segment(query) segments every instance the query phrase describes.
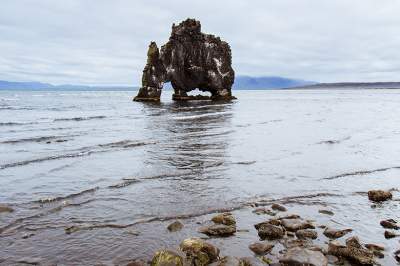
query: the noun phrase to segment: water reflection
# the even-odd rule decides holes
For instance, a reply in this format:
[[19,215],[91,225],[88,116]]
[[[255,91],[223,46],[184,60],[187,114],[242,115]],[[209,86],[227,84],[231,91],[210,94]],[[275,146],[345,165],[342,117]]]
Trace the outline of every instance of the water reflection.
[[148,150],[146,162],[160,169],[176,172],[180,174],[185,174],[185,178],[194,179],[198,179],[209,178],[212,170],[213,174],[224,169],[224,165],[228,156],[227,151],[232,130],[232,103],[200,102],[175,102],[157,106],[153,105],[146,105],[143,111],[146,112],[147,122],[145,129],[146,134],[157,140],[157,144]]

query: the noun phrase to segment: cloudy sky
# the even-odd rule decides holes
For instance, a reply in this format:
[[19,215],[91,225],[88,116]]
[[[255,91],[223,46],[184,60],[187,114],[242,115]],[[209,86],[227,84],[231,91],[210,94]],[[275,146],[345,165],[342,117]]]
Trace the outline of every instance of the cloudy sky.
[[160,45],[168,40],[172,23],[191,17],[201,20],[203,32],[219,35],[231,45],[235,72],[239,75],[266,76],[282,76],[324,82],[349,81],[400,81],[400,0],[394,0],[197,0],[69,0],[65,1],[45,0],[1,0],[0,15],[0,80],[39,81],[57,84],[68,84],[138,85],[146,58],[147,46],[153,39]]

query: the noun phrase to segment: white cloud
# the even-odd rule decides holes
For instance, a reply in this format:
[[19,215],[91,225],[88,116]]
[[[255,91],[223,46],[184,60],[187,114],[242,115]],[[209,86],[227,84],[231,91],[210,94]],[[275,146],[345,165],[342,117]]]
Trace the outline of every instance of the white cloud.
[[375,0],[254,0],[250,1],[206,0],[191,1],[179,0],[160,1],[152,0],[72,0],[64,1],[42,0],[3,0],[0,11],[0,80],[34,80],[53,83],[104,84],[138,84],[145,61],[148,43],[154,39],[160,45],[167,41],[173,22],[178,23],[189,16],[201,20],[204,32],[217,34],[232,45],[234,67],[237,74],[282,76],[327,82],[342,81],[398,81],[400,72],[400,34],[400,15],[400,1],[394,0],[379,1]]

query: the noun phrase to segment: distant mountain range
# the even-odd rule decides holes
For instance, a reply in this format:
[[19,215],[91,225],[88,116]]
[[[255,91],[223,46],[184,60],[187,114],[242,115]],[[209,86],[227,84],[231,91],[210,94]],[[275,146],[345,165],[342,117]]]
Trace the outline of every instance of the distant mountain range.
[[233,85],[233,89],[249,89],[253,90],[274,89],[279,89],[296,87],[316,84],[318,82],[300,80],[281,77],[273,77],[263,76],[259,77],[245,76],[237,76]]
[[343,90],[350,89],[400,89],[400,82],[342,82],[340,83],[320,83],[292,88],[287,88],[290,89],[312,89],[316,90],[327,89],[338,89],[336,90],[343,89]]
[[[236,76],[234,86],[233,84],[233,89],[251,89],[251,90],[291,88],[294,87],[316,84],[316,82],[305,81],[280,77],[262,77],[240,76]],[[34,82],[20,82],[0,81],[0,90],[61,90],[136,90],[139,86],[97,86],[75,85],[53,85],[48,83]],[[165,89],[171,89],[171,85],[166,83]]]
[[135,90],[138,88],[133,86],[132,87],[124,86],[98,86],[78,85],[72,85],[68,84],[60,85],[55,85],[47,83],[35,82],[19,82],[1,81],[0,79],[0,90],[78,90],[76,91],[83,90]]
[[[237,76],[232,89],[241,90],[287,89],[400,89],[400,82],[383,82],[359,83],[355,82],[337,83],[320,83],[309,81],[279,77],[261,77],[241,76]],[[137,90],[139,86],[98,86],[76,85],[71,85],[67,84],[63,85],[53,85],[48,83],[34,82],[19,82],[1,81],[0,79],[0,90],[62,90],[83,91],[87,90],[102,91],[116,91]],[[171,89],[171,85],[167,83],[164,88],[167,90]]]

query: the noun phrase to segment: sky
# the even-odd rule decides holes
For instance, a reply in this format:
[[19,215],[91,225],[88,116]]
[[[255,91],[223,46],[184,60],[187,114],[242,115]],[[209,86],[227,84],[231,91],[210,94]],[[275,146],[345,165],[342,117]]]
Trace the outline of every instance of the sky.
[[168,41],[172,25],[190,17],[201,21],[203,32],[218,35],[231,45],[235,75],[266,76],[278,76],[323,82],[400,81],[400,0],[197,0],[69,0],[65,1],[45,0],[1,0],[0,17],[0,80],[49,82],[55,84],[118,85],[139,85],[149,42],[155,40],[159,46]]

